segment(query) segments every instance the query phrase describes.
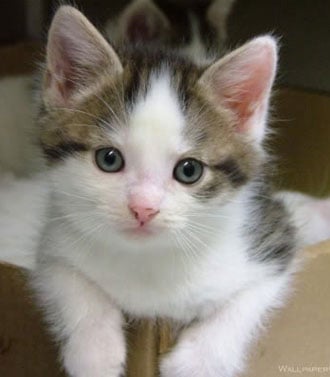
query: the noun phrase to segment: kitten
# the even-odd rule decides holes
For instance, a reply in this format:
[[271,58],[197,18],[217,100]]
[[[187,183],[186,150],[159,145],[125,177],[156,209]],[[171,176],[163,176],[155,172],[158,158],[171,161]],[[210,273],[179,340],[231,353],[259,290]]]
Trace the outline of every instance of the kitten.
[[256,38],[224,57],[204,66],[175,51],[145,46],[126,47],[116,51],[77,9],[64,5],[56,13],[49,33],[39,118],[42,146],[50,167],[48,179],[51,187],[50,215],[41,239],[34,282],[41,304],[45,307],[55,335],[62,345],[63,364],[69,375],[75,377],[117,377],[124,373],[126,354],[123,312],[135,318],[167,318],[183,327],[173,351],[163,358],[160,367],[161,377],[234,376],[243,368],[246,353],[269,311],[280,305],[287,294],[290,281],[296,266],[297,237],[295,229],[281,202],[274,199],[264,177],[267,155],[262,144],[266,131],[268,103],[276,70],[277,52],[276,41],[268,36]]

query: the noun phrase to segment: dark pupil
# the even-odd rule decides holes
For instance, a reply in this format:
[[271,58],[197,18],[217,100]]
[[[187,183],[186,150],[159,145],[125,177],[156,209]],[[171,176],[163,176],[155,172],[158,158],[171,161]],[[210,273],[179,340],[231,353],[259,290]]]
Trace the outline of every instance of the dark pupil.
[[195,168],[193,164],[194,163],[188,162],[186,162],[183,167],[183,172],[185,176],[189,178],[193,176],[195,172]]
[[115,152],[114,151],[110,151],[105,155],[104,159],[107,164],[107,165],[111,165],[115,164],[116,160],[117,157]]

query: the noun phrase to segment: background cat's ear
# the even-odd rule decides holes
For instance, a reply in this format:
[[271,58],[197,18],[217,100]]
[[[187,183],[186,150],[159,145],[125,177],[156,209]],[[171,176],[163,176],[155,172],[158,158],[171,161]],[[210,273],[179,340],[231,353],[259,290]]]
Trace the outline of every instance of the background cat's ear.
[[121,73],[123,68],[118,57],[112,48],[103,37],[89,21],[75,8],[68,6],[61,6],[55,15],[51,25],[48,37],[46,64],[46,71],[44,81],[44,98],[46,103],[53,106],[73,106],[81,98],[88,88],[95,82],[95,78],[103,72],[107,72],[110,75],[115,75]]
[[151,0],[133,0],[122,12],[117,20],[111,20],[108,22],[106,27],[109,38],[118,42],[128,41],[133,43],[160,40],[167,38],[170,32],[170,23],[167,17],[160,8],[155,5]]
[[220,109],[227,109],[233,117],[237,133],[238,132],[244,133],[259,143],[262,140],[265,132],[269,100],[272,86],[276,72],[277,56],[277,46],[274,38],[267,36],[256,38],[255,39],[216,62],[207,69],[199,80],[199,83],[210,100]]
[[208,22],[214,27],[217,32],[218,38],[221,44],[225,41],[227,34],[227,23],[228,17],[236,0],[214,0],[211,4],[207,10],[207,14],[206,14]]

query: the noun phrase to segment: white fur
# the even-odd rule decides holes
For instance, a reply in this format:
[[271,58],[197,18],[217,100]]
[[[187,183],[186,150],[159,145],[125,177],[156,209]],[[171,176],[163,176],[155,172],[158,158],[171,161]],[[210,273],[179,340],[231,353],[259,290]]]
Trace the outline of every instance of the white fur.
[[[178,235],[178,245],[168,232],[151,239],[127,239],[109,226],[103,232],[103,237],[96,233],[94,238],[91,230],[86,235],[86,230],[95,227],[94,222],[85,219],[87,226],[82,234],[69,219],[64,217],[52,222],[44,236],[42,244],[41,270],[47,272],[39,275],[39,284],[43,302],[52,301],[51,309],[61,316],[52,325],[68,328],[63,335],[70,340],[64,346],[65,364],[73,377],[96,377],[104,375],[97,370],[109,370],[108,364],[112,359],[99,361],[93,374],[85,374],[89,364],[96,361],[81,345],[87,340],[87,350],[90,344],[88,340],[97,338],[99,333],[88,325],[81,334],[70,330],[70,322],[84,324],[84,307],[92,304],[91,314],[103,312],[112,300],[116,307],[138,317],[168,317],[185,324],[197,318],[197,324],[184,331],[175,349],[162,363],[162,376],[178,376],[182,377],[199,376],[231,376],[242,368],[250,340],[255,337],[257,327],[270,307],[276,306],[280,302],[287,283],[288,275],[271,278],[272,267],[247,261],[246,242],[240,235],[239,226],[247,219],[243,204],[250,194],[245,191],[220,211],[208,209],[208,214],[200,212],[198,222],[206,224],[212,215],[213,235],[202,232],[186,233],[190,241]],[[116,332],[112,334],[107,344],[103,339],[100,354],[112,354],[115,340],[121,335],[121,327],[117,323]],[[82,273],[78,279],[73,273],[71,278],[65,278],[69,264]],[[61,313],[64,307],[69,314],[69,320]],[[77,360],[84,359],[81,368],[77,368]],[[57,170],[56,179],[66,178]],[[53,257],[56,261],[56,271],[51,267]],[[102,291],[106,293],[108,300],[103,298]],[[95,282],[89,289],[88,281]],[[119,376],[115,372],[108,376]],[[65,353],[69,346],[70,354]],[[72,344],[78,345],[72,350]],[[71,213],[76,211],[71,206]]]
[[48,282],[39,286],[39,293],[45,298],[52,300],[56,307],[51,314],[61,316],[57,319],[53,319],[52,328],[58,339],[69,338],[62,350],[63,364],[73,377],[104,377],[119,376],[123,372],[126,355],[124,335],[122,328],[122,314],[105,294],[100,289],[74,269],[66,266],[53,263],[50,267],[39,271],[39,280],[44,275]]
[[[141,156],[142,152],[149,151],[154,148],[158,158],[160,153],[165,153],[160,151],[169,145],[171,149],[178,148],[178,140],[182,139],[182,133],[185,124],[185,120],[179,105],[177,94],[170,86],[170,74],[165,71],[153,77],[150,82],[150,88],[145,98],[140,98],[133,110],[130,116],[130,138],[132,138],[130,145],[137,146],[141,149],[137,152]],[[161,140],[167,141],[162,144],[158,143]],[[152,159],[149,160],[148,164],[152,163]]]
[[41,231],[45,222],[45,215],[48,199],[48,190],[47,183],[40,177],[35,177],[31,179],[16,178],[7,174],[0,176],[0,262],[5,262],[15,264],[27,268],[35,268],[35,263],[36,251],[40,239]]
[[282,200],[283,200],[292,217],[293,220],[298,230],[301,241],[304,245],[311,245],[326,240],[330,238],[330,199],[325,199],[315,198],[302,193],[282,191],[276,195]]
[[243,371],[246,361],[244,356],[251,346],[251,342],[257,337],[264,324],[264,320],[270,310],[282,305],[284,297],[283,293],[287,293],[287,288],[289,281],[289,276],[282,276],[277,279],[264,280],[262,284],[254,286],[238,294],[220,310],[216,312],[206,320],[195,323],[182,334],[176,347],[169,355],[165,356],[161,364],[161,377],[198,377],[202,376],[229,377]]

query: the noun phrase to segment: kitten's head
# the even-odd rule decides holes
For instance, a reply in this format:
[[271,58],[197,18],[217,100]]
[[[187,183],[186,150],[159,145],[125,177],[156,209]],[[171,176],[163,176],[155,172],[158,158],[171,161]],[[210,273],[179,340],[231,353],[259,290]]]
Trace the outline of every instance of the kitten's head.
[[264,158],[262,142],[265,131],[268,103],[276,65],[276,44],[270,36],[257,38],[208,67],[202,68],[171,53],[158,51],[127,50],[118,54],[80,12],[71,7],[62,6],[55,16],[49,34],[40,116],[43,149],[52,167],[55,194],[59,199],[61,210],[67,218],[87,231],[98,230],[114,232],[121,237],[147,239],[157,235],[183,231],[196,231],[210,221],[227,221],[215,215],[258,175]]

